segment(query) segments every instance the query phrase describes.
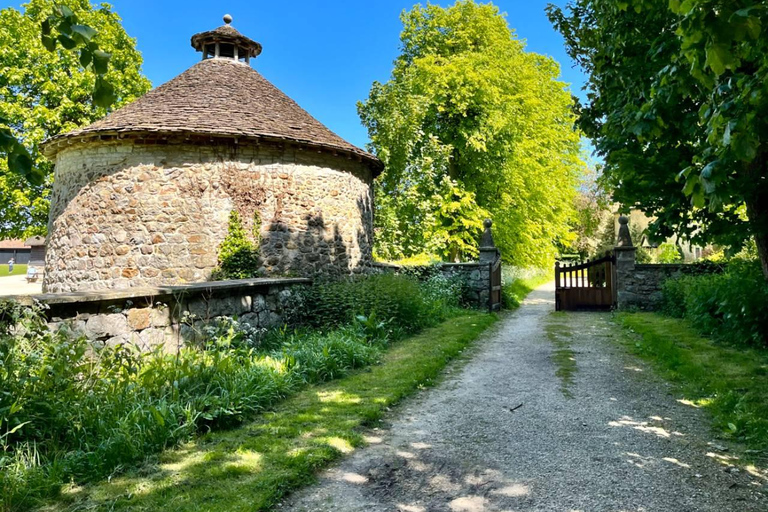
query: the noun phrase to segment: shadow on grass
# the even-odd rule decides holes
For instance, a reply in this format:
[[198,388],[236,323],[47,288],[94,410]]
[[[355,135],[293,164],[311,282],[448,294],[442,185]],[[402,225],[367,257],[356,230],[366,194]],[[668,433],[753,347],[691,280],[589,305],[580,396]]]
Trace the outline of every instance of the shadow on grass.
[[768,461],[768,350],[724,345],[701,336],[685,321],[651,313],[620,313],[614,318],[631,333],[625,338],[625,346],[632,352],[649,361],[666,378],[679,385],[680,403],[694,407],[708,410],[712,416],[714,429],[721,438],[742,442],[747,449],[745,453],[747,461],[759,461],[764,467]]
[[495,321],[495,316],[479,313],[471,313],[452,319],[419,335],[395,344],[384,356],[381,364],[339,380],[309,388],[264,414],[255,422],[235,430],[207,434],[184,446],[161,454],[156,461],[132,473],[101,484],[64,490],[60,501],[43,510],[110,510],[217,511],[264,510],[277,502],[289,491],[314,480],[316,471],[365,443],[359,429],[378,420],[388,407],[421,387],[431,385],[447,363],[461,353],[481,332]]

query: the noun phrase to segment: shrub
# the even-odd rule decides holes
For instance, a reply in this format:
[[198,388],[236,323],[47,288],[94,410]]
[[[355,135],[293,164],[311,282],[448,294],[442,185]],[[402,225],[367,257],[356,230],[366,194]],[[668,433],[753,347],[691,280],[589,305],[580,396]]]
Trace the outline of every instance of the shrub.
[[679,247],[675,244],[669,242],[665,242],[659,245],[657,254],[655,256],[655,263],[666,264],[675,263],[683,261],[683,256]]
[[317,284],[296,294],[290,309],[289,316],[292,322],[314,327],[335,327],[349,323],[359,316],[366,318],[372,316],[396,326],[404,332],[411,333],[440,322],[458,305],[461,295],[461,284],[457,280],[443,277],[441,273],[435,273],[421,282],[413,276],[386,273],[343,281]]
[[[218,248],[218,265],[212,276],[213,280],[245,279],[257,277],[259,266],[259,255],[258,236],[256,236],[257,243],[252,242],[247,236],[237,211],[232,209],[229,217],[228,234]],[[254,233],[258,233],[259,220],[257,216],[254,220]]]
[[[40,308],[30,310],[8,302],[0,305],[0,481],[0,508],[11,510],[30,508],[36,497],[53,494],[64,481],[82,482],[101,478],[202,431],[236,425],[305,384],[331,379],[376,361],[387,338],[380,330],[371,335],[354,325],[326,333],[275,331],[268,336],[270,343],[261,343],[252,331],[242,335],[236,321],[222,321],[208,332],[213,336],[201,347],[183,347],[177,355],[162,352],[140,353],[128,345],[92,347],[90,343],[63,330],[53,334],[47,330]],[[12,327],[22,322],[22,329]]]
[[663,310],[669,315],[686,318],[701,332],[730,343],[768,346],[768,310],[765,306],[768,302],[768,283],[764,280],[759,262],[753,261],[733,260],[727,266],[724,272],[683,276],[679,278],[666,281],[663,286]]

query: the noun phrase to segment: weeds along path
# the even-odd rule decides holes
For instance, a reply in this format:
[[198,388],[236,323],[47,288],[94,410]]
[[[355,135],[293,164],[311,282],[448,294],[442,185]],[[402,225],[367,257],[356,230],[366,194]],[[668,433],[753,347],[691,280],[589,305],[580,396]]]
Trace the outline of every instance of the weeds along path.
[[553,313],[553,287],[547,284],[533,292],[518,311],[508,315],[479,342],[470,360],[440,385],[401,407],[387,426],[367,433],[368,447],[358,451],[336,467],[322,474],[319,484],[296,493],[277,509],[298,512],[402,511],[407,512],[458,511],[645,511],[650,512],[755,511],[768,509],[765,481],[743,469],[727,469],[722,463],[735,455],[733,449],[714,442],[704,412],[678,402],[670,386],[650,374],[650,368],[625,355],[619,345],[620,329],[611,322],[609,313]]

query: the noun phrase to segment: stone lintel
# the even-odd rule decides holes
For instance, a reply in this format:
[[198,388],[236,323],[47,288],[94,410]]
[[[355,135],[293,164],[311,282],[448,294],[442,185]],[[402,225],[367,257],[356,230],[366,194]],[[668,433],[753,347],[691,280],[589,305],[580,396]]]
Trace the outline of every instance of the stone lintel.
[[97,302],[178,295],[198,295],[207,293],[266,288],[273,286],[301,284],[311,284],[313,280],[305,278],[257,278],[253,279],[207,282],[178,286],[144,287],[115,290],[91,291],[23,296],[11,296],[5,298],[28,305],[36,301],[48,304],[63,304]]

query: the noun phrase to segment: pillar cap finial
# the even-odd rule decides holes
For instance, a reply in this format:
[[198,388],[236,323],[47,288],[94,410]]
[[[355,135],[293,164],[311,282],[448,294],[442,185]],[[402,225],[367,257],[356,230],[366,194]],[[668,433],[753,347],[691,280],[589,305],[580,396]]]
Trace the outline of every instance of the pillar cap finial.
[[629,224],[629,219],[627,216],[621,215],[618,220],[620,226],[619,228],[617,240],[616,247],[633,247],[633,244],[628,224]]
[[480,250],[486,250],[490,249],[495,250],[496,248],[491,229],[493,223],[491,219],[485,219],[483,223],[485,229],[482,235],[480,245]]

